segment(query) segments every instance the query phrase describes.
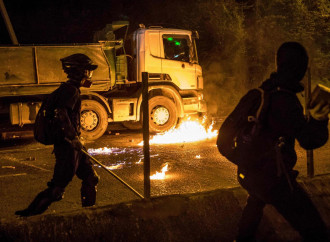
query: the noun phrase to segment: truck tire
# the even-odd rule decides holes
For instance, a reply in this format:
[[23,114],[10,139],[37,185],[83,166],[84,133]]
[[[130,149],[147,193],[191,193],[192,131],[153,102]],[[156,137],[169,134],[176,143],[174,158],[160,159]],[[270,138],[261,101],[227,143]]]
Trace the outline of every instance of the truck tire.
[[166,97],[162,96],[154,96],[156,97],[152,97],[149,101],[149,130],[154,133],[163,132],[167,131],[176,126],[178,120],[178,116],[176,106],[172,100]]
[[94,100],[82,100],[81,113],[81,136],[85,138],[87,140],[95,140],[102,136],[107,129],[108,125],[108,116],[107,112],[103,106],[98,102]]

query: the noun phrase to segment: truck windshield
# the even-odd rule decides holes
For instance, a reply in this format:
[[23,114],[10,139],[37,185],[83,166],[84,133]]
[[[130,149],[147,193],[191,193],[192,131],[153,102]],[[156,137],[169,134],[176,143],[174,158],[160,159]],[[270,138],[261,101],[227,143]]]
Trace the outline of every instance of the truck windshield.
[[194,51],[193,44],[192,44],[188,35],[163,35],[164,55],[166,59],[167,59],[186,62],[190,62],[195,59],[194,58]]

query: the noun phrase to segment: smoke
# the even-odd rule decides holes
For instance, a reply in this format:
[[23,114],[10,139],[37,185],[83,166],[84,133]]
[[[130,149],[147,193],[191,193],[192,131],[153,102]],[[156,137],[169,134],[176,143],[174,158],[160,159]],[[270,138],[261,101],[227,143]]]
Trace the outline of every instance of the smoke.
[[208,116],[225,116],[229,114],[236,105],[242,96],[246,93],[248,88],[246,84],[247,73],[248,66],[246,63],[244,55],[234,55],[233,58],[226,59],[222,59],[218,57],[212,58],[208,63],[203,65],[204,85],[204,96],[206,100],[208,108]]

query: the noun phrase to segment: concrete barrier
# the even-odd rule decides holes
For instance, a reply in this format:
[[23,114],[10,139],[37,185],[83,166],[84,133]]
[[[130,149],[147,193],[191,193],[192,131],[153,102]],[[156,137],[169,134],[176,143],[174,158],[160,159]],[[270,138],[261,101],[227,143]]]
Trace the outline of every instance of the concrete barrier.
[[[242,189],[238,187],[192,194],[176,195],[155,197],[148,201],[136,200],[119,204],[78,210],[68,213],[40,215],[27,218],[17,218],[9,220],[1,220],[0,227],[0,241],[126,241],[181,241],[208,241],[234,241],[237,225],[248,194]],[[299,236],[272,207],[266,206],[264,217],[260,226],[258,236],[265,241],[299,241]],[[330,228],[330,214],[329,210],[330,204],[330,175],[300,181],[311,196],[327,224]]]

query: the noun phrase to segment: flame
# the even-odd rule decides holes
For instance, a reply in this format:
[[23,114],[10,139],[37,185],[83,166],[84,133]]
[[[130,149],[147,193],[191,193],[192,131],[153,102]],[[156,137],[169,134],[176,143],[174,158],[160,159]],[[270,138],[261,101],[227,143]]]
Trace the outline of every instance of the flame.
[[140,158],[139,161],[135,162],[137,164],[141,164],[142,162],[142,158]]
[[113,151],[112,148],[104,147],[103,148],[93,149],[88,149],[88,153],[92,155],[106,154],[110,154],[114,152]]
[[[181,125],[176,129],[172,129],[162,134],[158,134],[152,137],[149,142],[151,144],[168,144],[188,142],[194,142],[213,138],[218,135],[218,131],[213,129],[214,122],[207,128],[204,127],[203,124],[205,121],[206,117],[204,117],[202,124],[197,121],[190,121],[192,120],[183,121]],[[138,144],[141,146],[143,145],[143,141]]]
[[121,163],[113,165],[110,166],[106,166],[107,169],[112,170],[122,169],[125,163]]
[[[216,137],[218,135],[218,131],[213,129],[214,121],[207,129],[205,126],[206,115],[202,122],[195,121],[189,120],[183,121],[179,127],[175,129],[172,129],[162,134],[158,134],[152,137],[149,144],[168,144],[199,141]],[[118,169],[122,169],[126,166],[130,166],[131,164],[135,164],[139,165],[143,164],[143,156],[141,148],[137,147],[131,148],[104,147],[102,148],[92,149],[88,149],[88,153],[92,155],[109,155],[116,156],[119,161],[114,164],[108,165],[107,169],[113,170]],[[150,176],[150,179],[155,180],[160,180],[165,179],[165,174],[168,170],[168,164],[166,163],[162,168],[161,172],[157,172],[154,175]],[[139,157],[138,161],[133,162],[129,160],[127,160],[126,154],[131,154],[130,158],[131,157]],[[197,159],[201,159],[201,155],[196,155],[195,158]],[[149,157],[155,157],[159,156],[159,154],[154,154]],[[143,147],[143,141],[138,144]]]
[[[106,160],[104,165],[106,166],[107,169],[112,170],[122,169],[126,166],[131,166],[132,162],[128,156],[127,158],[127,154],[130,154],[135,157],[137,154],[137,156],[141,156],[140,153],[142,152],[140,148],[127,148],[107,147],[102,147],[104,148],[99,148],[93,149],[91,148],[87,150],[90,155],[110,155],[117,158],[115,159],[117,160],[114,164],[106,165]],[[137,164],[143,163],[141,158],[138,162],[134,162]]]
[[107,148],[109,147],[102,147],[104,148],[91,149],[93,148],[88,149],[88,153],[92,155],[108,155],[112,154],[117,155],[121,154],[130,153],[132,152],[132,149],[122,148],[113,147]]
[[168,170],[168,164],[166,163],[163,167],[161,171],[162,172],[157,172],[156,170],[156,174],[155,174],[151,176],[150,177],[151,180],[160,180],[165,179],[165,174]]

